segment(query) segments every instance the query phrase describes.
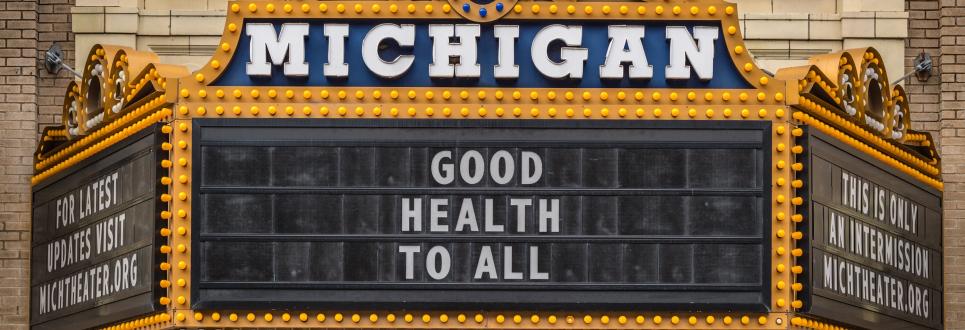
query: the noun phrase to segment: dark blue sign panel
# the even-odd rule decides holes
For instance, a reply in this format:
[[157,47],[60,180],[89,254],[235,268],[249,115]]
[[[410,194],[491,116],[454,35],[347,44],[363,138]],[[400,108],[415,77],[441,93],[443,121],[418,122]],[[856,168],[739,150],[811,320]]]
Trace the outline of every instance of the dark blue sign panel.
[[[540,22],[520,22],[514,49],[515,64],[519,66],[519,77],[514,79],[498,79],[494,77],[494,67],[498,62],[498,42],[492,25],[482,25],[477,43],[477,61],[481,68],[479,78],[445,79],[431,79],[428,73],[433,53],[433,40],[429,35],[429,23],[407,20],[379,21],[333,21],[307,20],[303,22],[249,19],[245,23],[272,23],[278,33],[282,24],[309,23],[309,32],[305,41],[305,60],[309,66],[308,77],[286,77],[280,64],[273,66],[270,77],[248,76],[245,65],[251,61],[251,39],[248,35],[246,25],[239,28],[240,38],[231,60],[224,72],[213,85],[222,86],[374,86],[407,87],[455,86],[532,88],[547,87],[598,88],[696,88],[735,89],[752,88],[733,63],[719,22],[655,22],[626,21],[588,22],[574,21],[566,25],[582,27],[582,38],[579,46],[588,50],[588,58],[583,64],[583,78],[560,80],[548,78],[538,71],[532,60],[532,44],[537,33],[551,24]],[[699,79],[695,73],[691,79],[670,80],[666,78],[665,68],[670,64],[670,42],[666,36],[667,26],[684,26],[692,33],[696,26],[717,28],[718,35],[713,44],[713,77],[707,80]],[[653,68],[653,76],[649,79],[629,79],[625,74],[623,79],[600,79],[600,67],[606,59],[610,41],[607,28],[616,25],[642,25],[645,29],[643,43],[646,59]],[[414,55],[414,63],[402,76],[390,79],[380,77],[368,69],[363,61],[362,46],[364,37],[375,26],[384,23],[415,24],[415,41],[413,47],[400,47],[391,40],[380,45],[379,56],[389,62],[399,55]],[[348,77],[336,78],[326,77],[322,70],[329,57],[329,42],[324,33],[324,23],[344,23],[349,25],[349,33],[345,41],[344,63],[349,65]],[[551,44],[548,50],[549,59],[559,61],[561,44]],[[462,21],[439,21],[432,24],[466,24]]]

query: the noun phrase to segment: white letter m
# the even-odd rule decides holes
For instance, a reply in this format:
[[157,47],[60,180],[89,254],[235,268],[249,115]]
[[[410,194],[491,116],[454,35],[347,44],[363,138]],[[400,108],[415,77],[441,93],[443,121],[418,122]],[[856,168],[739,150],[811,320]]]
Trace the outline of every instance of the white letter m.
[[305,60],[305,38],[309,33],[309,23],[291,23],[283,24],[280,31],[276,36],[273,24],[269,23],[247,23],[246,28],[246,33],[250,38],[250,60],[246,67],[246,73],[250,76],[270,76],[272,65],[282,65],[287,53],[288,61],[284,63],[284,75],[289,76],[307,76],[309,71],[308,64]]

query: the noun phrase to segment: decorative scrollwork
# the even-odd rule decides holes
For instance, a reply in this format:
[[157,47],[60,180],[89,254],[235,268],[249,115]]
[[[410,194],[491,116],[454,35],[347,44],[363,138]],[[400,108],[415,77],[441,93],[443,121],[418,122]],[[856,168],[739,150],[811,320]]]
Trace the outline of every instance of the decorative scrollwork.
[[907,138],[911,123],[908,98],[904,89],[901,85],[893,86],[892,93],[892,114],[889,120],[888,119],[887,129],[884,133],[888,135],[896,141],[905,142]]
[[859,117],[863,114],[863,93],[860,93],[858,89],[861,85],[855,63],[851,56],[845,53],[839,59],[836,95],[836,101],[841,104],[846,113],[852,116]]
[[777,78],[798,82],[799,97],[789,104],[846,132],[866,140],[871,145],[886,146],[890,156],[917,166],[922,173],[933,178],[939,177],[940,160],[929,133],[915,131],[910,128],[911,123],[908,96],[901,86],[890,86],[883,59],[878,51],[872,48],[861,48],[817,56],[809,61],[810,65],[779,70]]
[[[882,57],[874,48],[862,48],[835,53],[817,56],[810,60],[811,65],[797,69],[791,68],[781,70],[779,76],[792,80],[797,79],[802,96],[808,102],[827,104],[830,111],[836,111],[848,118],[856,124],[879,135],[883,138],[901,143],[905,142],[909,131],[910,121],[907,96],[901,86],[890,86]],[[816,85],[817,89],[811,89],[807,87]],[[808,73],[802,76],[803,71]],[[833,78],[832,82],[826,81]]]
[[860,101],[863,111],[863,116],[860,117],[865,124],[883,134],[887,131],[886,123],[894,116],[890,89],[886,71],[882,60],[877,51],[872,48],[869,48],[861,55],[863,59],[860,74],[861,79],[859,87],[861,97]]
[[80,85],[82,93],[83,101],[79,113],[81,132],[87,132],[101,123],[104,118],[104,106],[106,103],[106,92],[109,88],[107,81],[107,74],[106,70],[109,66],[108,53],[109,49],[99,45],[95,45],[90,52],[87,63],[84,67],[83,73]]
[[127,107],[132,104],[135,99],[138,88],[134,79],[143,70],[155,63],[159,62],[159,58],[153,53],[139,51],[127,49],[120,49],[115,56],[111,65],[111,71],[107,80],[109,87],[108,94],[105,98],[106,121],[111,121]]
[[67,136],[71,138],[82,135],[80,124],[80,113],[82,98],[80,94],[80,86],[75,81],[71,81],[68,85],[64,99],[62,117],[62,123]]
[[116,130],[125,123],[110,124],[120,121],[130,121],[151,113],[151,109],[158,109],[170,106],[170,102],[165,99],[167,79],[180,77],[188,75],[188,69],[182,66],[158,64],[159,58],[153,53],[137,51],[126,47],[94,45],[90,51],[80,80],[70,82],[64,96],[61,127],[52,127],[45,129],[35,155],[37,161],[36,170],[40,170],[50,162],[45,161],[49,157],[54,157],[60,146],[78,141],[100,129]]

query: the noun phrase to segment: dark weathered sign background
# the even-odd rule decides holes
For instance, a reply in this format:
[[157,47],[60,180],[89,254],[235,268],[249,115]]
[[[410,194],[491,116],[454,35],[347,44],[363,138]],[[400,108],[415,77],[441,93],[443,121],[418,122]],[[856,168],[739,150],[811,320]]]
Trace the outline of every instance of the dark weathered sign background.
[[194,195],[192,301],[195,308],[264,308],[301,306],[459,308],[633,308],[766,310],[769,299],[770,122],[735,122],[559,121],[283,120],[194,120]]
[[809,313],[871,329],[907,329],[911,327],[942,328],[942,256],[941,193],[821,133],[811,130],[807,146],[809,166],[807,188],[810,193],[811,230],[809,255],[811,264],[810,283],[806,286],[812,291]]
[[30,320],[33,329],[77,329],[93,327],[153,311],[159,308],[155,299],[156,256],[159,204],[157,197],[159,168],[157,156],[160,135],[154,126],[110,147],[35,187],[33,193],[33,227],[32,231]]

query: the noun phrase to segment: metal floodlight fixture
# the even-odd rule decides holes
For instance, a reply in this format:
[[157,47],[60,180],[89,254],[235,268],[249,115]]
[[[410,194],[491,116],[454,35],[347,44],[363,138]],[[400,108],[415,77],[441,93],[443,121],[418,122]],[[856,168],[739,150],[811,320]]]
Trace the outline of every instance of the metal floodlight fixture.
[[64,54],[62,49],[58,44],[54,43],[45,51],[44,67],[47,72],[54,75],[58,74],[61,70],[66,69],[79,79],[82,75],[63,62]]
[[894,81],[891,85],[896,85],[914,74],[919,82],[926,82],[932,75],[933,65],[933,61],[929,54],[925,53],[923,49],[920,54],[913,60],[914,66],[913,70]]

